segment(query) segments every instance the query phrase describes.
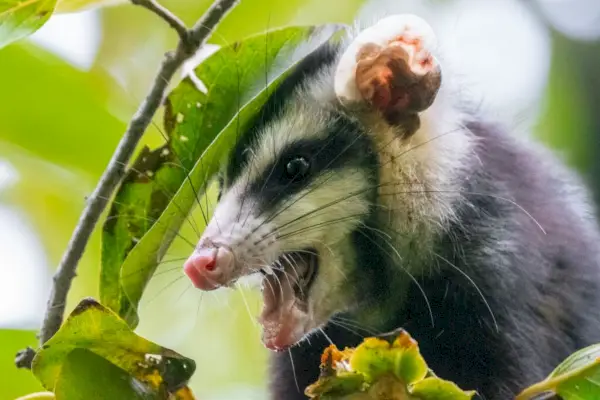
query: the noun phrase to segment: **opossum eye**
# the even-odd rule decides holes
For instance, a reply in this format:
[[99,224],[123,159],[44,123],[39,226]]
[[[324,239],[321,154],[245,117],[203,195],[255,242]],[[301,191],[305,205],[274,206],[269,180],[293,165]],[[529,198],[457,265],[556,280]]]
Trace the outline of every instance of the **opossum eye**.
[[297,157],[290,160],[286,165],[286,177],[290,179],[295,181],[303,179],[307,176],[310,170],[310,165],[307,159],[303,157]]

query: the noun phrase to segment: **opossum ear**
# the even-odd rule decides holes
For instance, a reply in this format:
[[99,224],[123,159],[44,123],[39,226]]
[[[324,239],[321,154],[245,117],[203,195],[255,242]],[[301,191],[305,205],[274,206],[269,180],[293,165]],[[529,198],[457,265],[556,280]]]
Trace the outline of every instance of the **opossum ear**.
[[372,110],[378,111],[390,125],[408,124],[416,128],[419,124],[418,113],[428,108],[433,102],[441,84],[441,71],[437,61],[431,52],[436,39],[432,29],[425,21],[415,15],[394,15],[385,18],[360,33],[348,47],[340,59],[335,75],[335,93],[343,105],[363,105]]

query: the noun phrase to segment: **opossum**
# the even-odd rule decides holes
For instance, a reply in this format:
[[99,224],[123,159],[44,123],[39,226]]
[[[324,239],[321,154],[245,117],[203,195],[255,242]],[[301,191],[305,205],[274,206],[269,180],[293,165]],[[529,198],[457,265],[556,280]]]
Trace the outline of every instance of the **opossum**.
[[416,15],[391,15],[362,30],[350,30],[343,40],[326,44],[306,57],[272,94],[252,125],[244,131],[221,173],[218,204],[194,251],[183,267],[194,286],[204,291],[230,285],[243,276],[262,273],[264,307],[260,318],[264,345],[273,351],[270,360],[270,394],[273,399],[305,399],[304,388],[318,378],[320,354],[330,342],[342,348],[359,344],[363,338],[399,328],[406,329],[415,339],[434,373],[491,400],[505,400],[544,377],[569,354],[600,339],[600,236],[594,208],[582,180],[543,146],[511,132],[504,125],[483,120],[469,104],[460,101],[460,91],[436,54],[436,37],[428,24]]

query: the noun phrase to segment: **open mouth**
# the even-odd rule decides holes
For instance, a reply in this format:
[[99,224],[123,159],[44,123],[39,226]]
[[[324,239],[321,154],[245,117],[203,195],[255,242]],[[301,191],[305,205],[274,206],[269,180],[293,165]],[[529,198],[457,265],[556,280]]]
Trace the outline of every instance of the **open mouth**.
[[270,267],[261,271],[264,275],[262,286],[264,303],[262,312],[259,319],[263,327],[263,341],[266,347],[273,350],[280,351],[287,349],[301,339],[304,334],[305,324],[307,318],[308,308],[307,296],[317,274],[319,265],[319,259],[317,250],[310,248],[298,251],[284,253]]

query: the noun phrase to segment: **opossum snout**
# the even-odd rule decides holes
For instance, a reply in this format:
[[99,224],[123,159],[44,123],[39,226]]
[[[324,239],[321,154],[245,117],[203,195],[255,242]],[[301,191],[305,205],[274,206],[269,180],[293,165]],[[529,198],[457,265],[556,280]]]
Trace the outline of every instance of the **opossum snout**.
[[188,259],[184,265],[184,271],[195,287],[202,290],[213,290],[228,283],[231,279],[234,268],[234,256],[231,250],[225,247],[216,247],[214,248],[201,248],[196,250]]

